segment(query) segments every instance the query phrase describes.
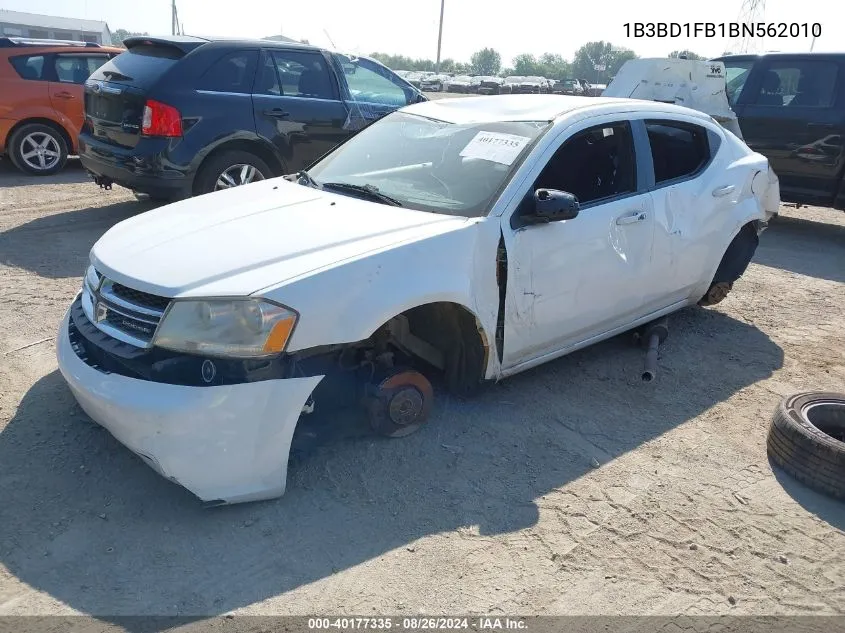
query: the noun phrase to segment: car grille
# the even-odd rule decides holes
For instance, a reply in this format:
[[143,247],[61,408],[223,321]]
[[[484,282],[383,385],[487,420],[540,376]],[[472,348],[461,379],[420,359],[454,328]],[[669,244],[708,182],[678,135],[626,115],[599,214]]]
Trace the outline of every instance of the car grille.
[[96,328],[122,342],[143,348],[150,348],[157,328],[171,299],[136,290],[97,274],[96,288],[92,286],[93,280],[86,276],[83,286],[82,307],[86,317]]
[[170,299],[154,295],[133,289],[115,282],[111,282],[111,290],[113,294],[123,300],[148,309],[163,311],[169,306]]

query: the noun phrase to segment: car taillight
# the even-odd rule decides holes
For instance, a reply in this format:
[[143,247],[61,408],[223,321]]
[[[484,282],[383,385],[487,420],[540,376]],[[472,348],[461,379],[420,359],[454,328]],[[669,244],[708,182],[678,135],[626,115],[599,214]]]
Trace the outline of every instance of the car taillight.
[[180,112],[175,108],[166,104],[152,100],[147,100],[143,112],[141,132],[143,136],[170,137],[182,137],[182,125]]

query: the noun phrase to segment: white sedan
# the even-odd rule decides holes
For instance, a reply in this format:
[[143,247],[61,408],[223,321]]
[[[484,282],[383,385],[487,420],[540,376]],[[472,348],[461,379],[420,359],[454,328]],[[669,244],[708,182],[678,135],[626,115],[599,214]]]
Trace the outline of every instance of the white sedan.
[[304,172],[174,203],[117,224],[93,246],[82,288],[59,328],[58,358],[61,371],[84,411],[159,472],[212,505],[270,498],[284,494],[290,442],[301,414],[344,402],[364,401],[374,430],[387,436],[404,436],[424,423],[433,398],[429,377],[439,372],[450,389],[462,394],[697,303],[710,304],[722,300],[753,256],[759,234],[778,207],[778,191],[766,160],[705,114],[671,105],[634,100],[543,95],[508,95],[416,103],[376,122]]

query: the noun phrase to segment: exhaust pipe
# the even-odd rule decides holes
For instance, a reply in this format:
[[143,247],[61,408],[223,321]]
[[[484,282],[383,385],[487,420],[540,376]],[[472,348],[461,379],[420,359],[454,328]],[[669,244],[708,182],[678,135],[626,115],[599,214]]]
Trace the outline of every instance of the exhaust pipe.
[[666,339],[668,335],[668,318],[664,317],[646,326],[642,338],[647,344],[647,350],[643,372],[641,377],[644,382],[650,382],[655,379],[657,372],[658,348]]

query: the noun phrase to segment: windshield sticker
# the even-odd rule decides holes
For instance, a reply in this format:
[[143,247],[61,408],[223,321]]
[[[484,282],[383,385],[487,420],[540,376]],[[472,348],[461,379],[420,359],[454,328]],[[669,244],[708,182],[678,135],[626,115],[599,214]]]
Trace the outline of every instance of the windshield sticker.
[[512,164],[525,146],[529,143],[531,139],[523,136],[501,133],[483,131],[477,133],[475,137],[470,141],[460,153],[460,157],[481,159],[506,165]]

